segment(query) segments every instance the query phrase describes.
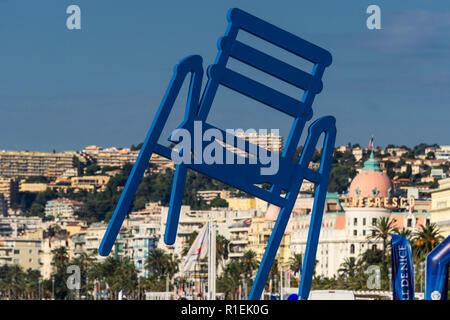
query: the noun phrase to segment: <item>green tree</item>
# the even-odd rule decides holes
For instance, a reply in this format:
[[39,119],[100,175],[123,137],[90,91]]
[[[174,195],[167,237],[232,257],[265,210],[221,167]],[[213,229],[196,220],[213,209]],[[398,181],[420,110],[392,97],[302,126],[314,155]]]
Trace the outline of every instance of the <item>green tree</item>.
[[[68,295],[68,290],[66,284],[68,275],[67,274],[67,268],[69,265],[69,256],[66,247],[60,247],[52,250],[53,256],[52,263],[54,267],[54,271],[52,272],[51,279],[54,280],[54,293],[56,299],[63,299]],[[53,282],[52,284],[52,291],[53,289]]]
[[125,290],[129,294],[133,292],[136,289],[138,281],[137,271],[132,261],[127,257],[119,259],[109,256],[104,262],[94,263],[91,268],[91,277],[100,281],[99,285],[102,290],[109,288],[111,299],[115,300],[121,290]]
[[223,208],[224,207],[228,207],[228,202],[226,200],[219,197],[215,197],[217,198],[212,199],[210,203],[211,207],[219,207]]
[[97,171],[101,170],[100,166],[96,164],[92,164],[88,166],[87,166],[85,170],[85,174],[86,176],[90,176],[95,175]]
[[340,268],[337,270],[345,277],[351,277],[355,276],[359,268],[355,258],[353,257],[348,257],[344,259],[343,263],[341,263]]
[[193,231],[188,237],[186,241],[183,246],[182,255],[185,256],[186,256],[189,250],[193,244],[195,240],[198,235],[198,233],[197,231]]
[[395,228],[393,231],[394,234],[400,235],[404,237],[410,241],[412,236],[412,234],[411,230],[403,227],[404,228],[398,229],[400,228]]
[[166,253],[161,249],[155,249],[150,251],[150,253],[145,261],[145,268],[153,275],[159,280],[164,279],[167,275],[171,278],[179,271],[179,267],[180,259],[179,259],[171,254]]
[[394,222],[387,217],[380,217],[371,228],[372,233],[370,233],[367,237],[368,240],[382,241],[382,249],[383,253],[382,260],[382,264],[384,265],[386,261],[387,249],[388,245],[388,241],[391,235],[394,231]]
[[226,299],[237,299],[238,289],[241,284],[242,280],[242,275],[244,274],[242,262],[238,260],[234,260],[227,264],[223,273],[217,280],[217,288],[219,292],[224,292]]
[[426,158],[428,160],[434,160],[435,158],[435,153],[431,151],[427,153]]
[[443,236],[440,233],[440,231],[435,223],[425,224],[421,226],[419,230],[413,234],[413,251],[415,254],[416,259],[420,261],[426,258],[427,255],[443,240]]
[[224,263],[228,258],[228,253],[229,255],[228,249],[230,241],[221,235],[219,233],[216,238],[216,254],[217,264],[221,263],[222,268],[224,267]]
[[253,274],[253,273],[258,267],[260,263],[259,262],[256,258],[257,258],[256,253],[251,250],[247,250],[243,255],[241,259],[242,263],[242,271],[246,277],[247,278],[251,278]]
[[294,254],[294,256],[290,258],[290,269],[294,274],[295,275],[299,274],[301,272],[300,268],[302,267],[302,263],[303,259],[302,254]]

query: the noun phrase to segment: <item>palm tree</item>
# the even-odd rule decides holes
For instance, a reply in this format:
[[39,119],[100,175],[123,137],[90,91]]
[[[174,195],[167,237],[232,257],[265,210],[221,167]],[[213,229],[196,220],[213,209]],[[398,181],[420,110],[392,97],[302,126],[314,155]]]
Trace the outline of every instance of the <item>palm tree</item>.
[[24,285],[24,275],[25,275],[22,268],[18,265],[11,265],[8,269],[7,277],[9,284],[10,298],[14,299],[18,299],[22,297]]
[[256,254],[253,250],[249,250],[244,253],[244,254],[241,259],[242,265],[242,270],[245,275],[247,278],[251,278],[253,271],[257,269],[259,265],[259,263],[256,258]]
[[302,264],[303,259],[302,254],[294,254],[294,256],[290,258],[290,269],[294,274],[295,275],[299,274],[301,272]]
[[113,297],[118,295],[121,290],[125,290],[129,294],[134,291],[137,285],[137,271],[133,262],[129,257],[125,257],[121,259],[120,258],[117,268],[111,277],[106,279],[113,293]]
[[367,237],[369,240],[373,240],[377,241],[382,240],[382,244],[383,244],[382,248],[383,252],[382,260],[382,264],[385,265],[388,244],[388,240],[394,230],[394,221],[389,219],[388,217],[382,217],[377,219],[375,223],[372,228],[372,233]]
[[151,251],[150,252],[150,253],[146,259],[145,262],[145,269],[149,271],[151,274],[155,275],[157,279],[161,279],[166,273],[168,271],[169,257],[162,249],[155,249]]
[[190,248],[194,242],[198,234],[198,232],[197,231],[193,231],[188,237],[185,243],[184,244],[182,254],[184,256],[186,256]]
[[4,265],[0,266],[0,289],[2,293],[2,298],[5,294],[5,293],[9,294],[10,290],[10,285],[8,277],[9,265]]
[[53,250],[52,249],[53,256],[52,260],[53,264],[57,270],[63,269],[65,273],[67,264],[69,260],[69,256],[66,247],[62,246]]
[[349,257],[345,258],[343,263],[341,263],[340,267],[338,270],[338,272],[342,274],[345,278],[351,278],[355,276],[357,272],[358,267],[356,261],[357,260],[353,257]]
[[232,261],[226,265],[225,270],[222,276],[218,278],[217,283],[217,287],[219,291],[224,292],[226,298],[236,299],[239,287],[241,283],[241,275],[244,274],[243,267],[243,263],[240,261]]
[[[80,273],[80,278],[83,279],[90,279],[90,283],[94,281],[95,276],[91,278],[89,274],[90,268],[94,265],[95,257],[94,253],[88,254],[84,252],[83,252],[71,260],[70,264],[73,265],[77,265],[80,269],[81,275]],[[87,298],[90,285],[86,281],[82,281],[81,284],[80,288],[80,292],[81,292],[85,293]]]
[[173,255],[171,252],[169,255],[168,253],[167,264],[167,273],[170,277],[171,279],[179,270],[179,265],[181,262],[177,255]]
[[416,257],[420,260],[424,259],[443,239],[443,237],[440,233],[440,231],[435,223],[431,223],[433,224],[428,224],[422,225],[418,231],[414,233],[413,238],[413,245],[416,253]]
[[230,241],[221,235],[217,235],[216,242],[216,256],[217,262],[215,263],[221,263],[220,264],[223,270],[224,267],[224,263],[228,258],[228,253],[229,255],[228,249]]
[[38,295],[39,287],[38,289],[40,275],[40,271],[29,268],[26,272],[24,276],[25,276],[24,282],[25,282],[24,290],[26,294],[27,297],[33,299]]
[[402,229],[396,228],[393,231],[395,234],[400,235],[404,237],[408,240],[411,240],[412,233],[411,230],[404,227]]

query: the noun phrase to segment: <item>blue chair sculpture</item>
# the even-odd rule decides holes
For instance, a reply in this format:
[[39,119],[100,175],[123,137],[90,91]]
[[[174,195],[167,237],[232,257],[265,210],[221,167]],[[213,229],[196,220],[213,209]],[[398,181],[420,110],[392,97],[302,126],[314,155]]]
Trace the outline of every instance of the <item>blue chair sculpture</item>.
[[426,270],[424,300],[447,300],[448,290],[448,285],[450,261],[450,235],[444,240],[429,253],[426,259]]
[[[279,160],[279,171],[273,175],[261,175],[260,170],[264,164],[231,164],[180,163],[176,166],[164,239],[166,244],[173,244],[176,236],[187,169],[191,169],[223,182],[279,207],[280,211],[248,299],[259,299],[262,293],[272,264],[284,233],[302,183],[306,179],[316,184],[315,196],[303,266],[299,294],[305,300],[309,294],[319,236],[336,133],[335,120],[332,116],[322,117],[311,124],[299,162],[292,161],[305,125],[312,117],[312,104],[316,95],[322,90],[322,76],[326,67],[330,65],[332,59],[329,52],[239,9],[231,9],[228,13],[229,24],[225,35],[218,43],[219,51],[214,64],[208,68],[208,80],[202,96],[201,91],[203,71],[201,57],[196,55],[185,58],[176,67],[172,79],[149,131],[123,191],[98,251],[102,255],[108,255],[114,243],[152,153],[171,159],[174,150],[157,143],[176,98],[186,77],[191,74],[185,118],[179,128],[187,130],[194,136],[194,121],[200,121],[204,130],[216,129],[234,145],[245,144],[245,151],[256,150],[261,153],[261,148],[230,134],[224,130],[213,126],[206,121],[219,85],[224,86],[295,118],[287,141]],[[239,30],[243,30],[313,63],[314,67],[310,74],[236,40]],[[303,90],[303,97],[297,100],[228,68],[227,63],[230,57],[251,66]],[[324,139],[319,171],[315,171],[308,168],[319,138],[323,133]],[[224,157],[235,156],[228,148],[224,147]],[[204,146],[199,150],[194,150],[191,155],[193,159],[202,151]],[[259,186],[262,183],[268,183],[272,186],[267,190]],[[188,151],[180,149],[175,152],[183,153]],[[264,150],[268,155],[271,151]]]

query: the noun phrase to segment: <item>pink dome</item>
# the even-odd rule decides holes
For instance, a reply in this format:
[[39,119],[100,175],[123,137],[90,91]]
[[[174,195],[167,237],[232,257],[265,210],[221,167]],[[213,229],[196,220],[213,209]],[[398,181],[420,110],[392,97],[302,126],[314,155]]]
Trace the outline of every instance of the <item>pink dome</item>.
[[352,180],[350,187],[350,192],[349,196],[352,198],[367,197],[373,198],[374,197],[391,197],[392,188],[392,184],[390,179],[384,172],[380,171],[362,171]]
[[280,212],[280,208],[272,204],[270,204],[268,208],[265,216],[265,220],[272,221],[276,221],[279,213]]
[[364,162],[364,166],[359,174],[355,177],[351,183],[350,188],[349,194],[350,198],[373,198],[378,197],[382,198],[386,197],[390,198],[392,195],[392,184],[390,179],[381,169],[378,161],[374,157],[374,153],[372,152],[369,159]]

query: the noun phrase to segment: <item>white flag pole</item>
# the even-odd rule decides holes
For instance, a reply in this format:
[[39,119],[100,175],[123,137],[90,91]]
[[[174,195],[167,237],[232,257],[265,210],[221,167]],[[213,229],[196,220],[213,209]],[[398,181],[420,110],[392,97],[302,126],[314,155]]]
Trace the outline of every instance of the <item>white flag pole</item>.
[[216,300],[216,228],[215,221],[210,214],[209,223],[209,233],[208,268],[208,300]]

